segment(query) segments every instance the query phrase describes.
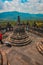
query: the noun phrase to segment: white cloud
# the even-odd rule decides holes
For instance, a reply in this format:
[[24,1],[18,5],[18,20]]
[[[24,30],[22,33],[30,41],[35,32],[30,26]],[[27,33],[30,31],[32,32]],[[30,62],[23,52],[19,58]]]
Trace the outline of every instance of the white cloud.
[[41,0],[28,0],[27,2],[23,3],[22,4],[20,0],[14,0],[10,1],[10,2],[6,0],[3,4],[3,8],[4,9],[0,10],[0,12],[13,11],[25,12],[35,14],[39,14],[37,13],[43,14],[43,0],[39,1]]

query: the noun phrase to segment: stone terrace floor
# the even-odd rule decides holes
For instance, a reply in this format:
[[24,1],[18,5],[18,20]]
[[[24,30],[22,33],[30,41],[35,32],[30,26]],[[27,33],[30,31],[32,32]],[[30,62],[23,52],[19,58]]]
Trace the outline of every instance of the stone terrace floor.
[[33,41],[29,44],[25,46],[21,47],[16,47],[14,46],[10,48],[4,45],[1,45],[0,43],[0,49],[1,49],[7,53],[8,60],[10,64],[11,65],[43,65],[43,57],[38,51],[36,47],[37,43],[41,41],[43,38],[34,34],[29,32],[30,33],[27,33],[32,40]]

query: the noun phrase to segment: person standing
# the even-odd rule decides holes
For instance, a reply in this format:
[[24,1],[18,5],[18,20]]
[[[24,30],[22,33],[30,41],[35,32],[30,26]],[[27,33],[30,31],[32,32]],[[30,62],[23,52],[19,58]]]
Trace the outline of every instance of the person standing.
[[0,33],[0,40],[1,44],[3,44],[2,37],[3,36],[1,30]]

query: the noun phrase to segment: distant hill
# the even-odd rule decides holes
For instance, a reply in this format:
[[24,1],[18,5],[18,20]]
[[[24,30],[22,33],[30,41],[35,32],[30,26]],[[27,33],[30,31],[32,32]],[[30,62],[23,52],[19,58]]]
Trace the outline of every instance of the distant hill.
[[19,12],[14,11],[12,12],[8,12],[0,13],[0,20],[17,20],[17,17],[20,16],[21,20],[43,20],[43,14],[32,14]]

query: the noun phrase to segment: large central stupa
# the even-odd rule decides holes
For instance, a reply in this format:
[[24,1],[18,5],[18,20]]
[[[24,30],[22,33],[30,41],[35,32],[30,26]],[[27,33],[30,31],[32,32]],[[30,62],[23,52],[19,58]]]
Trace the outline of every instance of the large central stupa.
[[31,41],[28,34],[27,33],[25,29],[25,25],[20,23],[20,17],[18,15],[18,21],[13,32],[13,34],[10,39],[13,46],[14,45],[19,46],[23,46],[29,44]]

